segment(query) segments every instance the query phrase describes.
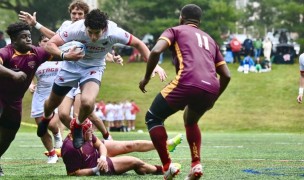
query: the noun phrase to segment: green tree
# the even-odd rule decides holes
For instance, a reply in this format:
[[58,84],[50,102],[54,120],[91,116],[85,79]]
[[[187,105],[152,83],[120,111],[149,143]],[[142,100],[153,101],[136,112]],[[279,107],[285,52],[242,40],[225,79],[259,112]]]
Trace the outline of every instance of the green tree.
[[178,25],[179,21],[178,18],[180,13],[180,9],[186,4],[191,3],[199,5],[203,11],[203,16],[201,26],[205,31],[213,36],[216,40],[220,42],[220,34],[228,29],[233,28],[234,24],[237,19],[238,13],[232,5],[234,1],[232,0],[227,1],[221,0],[191,0],[170,0],[166,1],[160,0],[149,1],[135,0],[130,1],[124,0],[113,0],[111,1],[106,1],[101,8],[102,9],[109,13],[111,19],[116,22],[122,27],[139,37],[140,37],[147,33],[150,33],[157,37],[167,28],[173,26]]
[[[20,11],[26,11],[32,14],[33,12],[37,12],[37,19],[40,23],[53,30],[56,30],[59,26],[65,19],[69,19],[68,9],[67,11],[68,6],[71,1],[53,0],[51,2],[48,0],[0,0],[0,9],[5,9],[6,11],[10,10],[14,12],[14,18],[8,18],[8,20],[5,24],[6,26],[11,23],[16,22],[18,19],[18,15]],[[33,39],[36,41],[39,33],[37,31],[33,31]],[[10,21],[10,20],[14,20],[15,21]]]

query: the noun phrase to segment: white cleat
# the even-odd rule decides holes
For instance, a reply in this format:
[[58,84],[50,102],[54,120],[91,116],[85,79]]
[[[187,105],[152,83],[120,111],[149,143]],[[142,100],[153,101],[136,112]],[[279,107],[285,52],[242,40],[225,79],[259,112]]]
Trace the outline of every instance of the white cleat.
[[187,180],[196,180],[200,179],[203,174],[203,169],[201,164],[199,164],[195,165],[194,167],[192,167],[190,172],[186,178],[184,179]]
[[181,167],[181,165],[177,163],[171,163],[168,170],[164,173],[164,180],[171,180],[178,174],[179,174]]
[[57,163],[58,159],[58,156],[56,154],[52,156],[48,156],[48,160],[47,161],[48,164],[52,164]]

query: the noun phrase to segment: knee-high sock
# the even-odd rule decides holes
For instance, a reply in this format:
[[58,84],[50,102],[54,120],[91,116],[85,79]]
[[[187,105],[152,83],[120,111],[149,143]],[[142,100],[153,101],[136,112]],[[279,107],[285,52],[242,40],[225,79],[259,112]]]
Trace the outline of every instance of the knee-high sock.
[[165,128],[162,126],[158,126],[153,128],[149,131],[151,139],[154,145],[154,146],[158,153],[162,163],[165,171],[168,169],[171,162],[170,156],[169,155],[169,151],[168,151],[166,142],[168,137]]
[[191,156],[192,160],[192,167],[200,163],[200,157],[201,139],[201,135],[200,130],[198,126],[198,124],[193,124],[189,125],[185,125],[186,131],[186,135],[188,143],[190,147]]

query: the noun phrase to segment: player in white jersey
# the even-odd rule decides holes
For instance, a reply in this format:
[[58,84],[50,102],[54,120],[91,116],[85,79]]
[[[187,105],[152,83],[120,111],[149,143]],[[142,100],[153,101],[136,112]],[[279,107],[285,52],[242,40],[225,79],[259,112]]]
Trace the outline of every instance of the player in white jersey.
[[297,99],[298,103],[302,103],[303,97],[304,80],[304,53],[302,53],[299,57],[299,61],[300,73],[299,88],[299,93]]
[[[33,26],[43,34],[50,38],[61,31],[62,31],[67,27],[73,23],[81,19],[84,19],[84,16],[89,12],[89,8],[88,4],[82,1],[78,0],[74,0],[69,6],[68,10],[69,10],[71,19],[64,22],[56,32],[56,33],[37,22],[36,17],[36,13],[34,13],[32,17],[28,12],[21,11],[19,15],[19,19],[26,22],[30,25]],[[64,125],[68,127],[70,123],[71,119],[71,113],[75,117],[79,114],[77,109],[80,105],[80,98],[81,93],[79,89],[76,91],[77,88],[73,88],[67,95],[59,107],[59,116]],[[102,134],[104,138],[108,140],[112,139],[111,135],[108,132],[104,125],[96,115],[93,112],[90,116],[90,119],[97,128]],[[109,61],[117,61],[118,63],[122,63],[122,59],[121,56],[117,55],[108,54],[107,57]],[[76,107],[74,112],[73,109],[74,107]]]
[[[36,85],[32,83],[28,89],[33,93],[31,113],[31,117],[35,119],[37,125],[43,119],[43,106],[44,102],[50,94],[54,80],[61,66],[61,62],[51,61],[47,61],[39,66],[35,74],[37,81]],[[43,136],[41,138],[42,143],[48,152],[48,158],[47,163],[55,163],[59,160],[56,154],[55,148],[57,149],[61,148],[62,144],[62,139],[59,127],[59,118],[56,112],[51,122],[48,127],[48,128],[52,133],[54,137],[54,147],[52,141],[52,136],[48,132]],[[39,39],[39,46],[44,46],[49,39],[45,36],[41,35]]]
[[132,126],[131,121],[132,123],[133,117],[132,119],[133,116],[131,112],[132,108],[132,105],[130,101],[128,100],[126,100],[123,106],[125,117],[125,118],[127,125],[127,130],[130,131],[132,130]]
[[[73,133],[73,144],[75,148],[79,148],[83,145],[82,128],[81,123],[91,114],[94,109],[94,104],[98,94],[102,75],[105,68],[105,57],[108,52],[111,52],[114,44],[119,43],[132,46],[138,49],[146,60],[150,52],[146,45],[136,37],[124,30],[120,28],[113,22],[109,20],[107,14],[98,9],[94,9],[87,14],[84,20],[80,20],[70,25],[62,32],[52,37],[45,47],[46,51],[65,60],[79,60],[74,63],[64,63],[55,80],[52,91],[49,97],[45,102],[44,107],[44,112],[46,123],[53,113],[54,109],[59,106],[65,96],[72,87],[76,87],[79,82],[82,94],[79,115],[74,124],[75,129]],[[74,40],[82,42],[86,47],[85,56],[82,52],[71,54],[66,54],[57,47]],[[165,79],[166,75],[163,69],[158,66],[155,69],[161,78],[161,81]],[[42,126],[38,126],[38,131],[41,130],[46,130],[46,128]]]

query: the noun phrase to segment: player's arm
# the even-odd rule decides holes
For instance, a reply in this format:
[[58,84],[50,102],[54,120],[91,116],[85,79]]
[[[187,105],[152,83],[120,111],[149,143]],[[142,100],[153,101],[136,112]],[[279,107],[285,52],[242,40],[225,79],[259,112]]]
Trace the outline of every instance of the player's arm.
[[104,172],[107,172],[108,170],[108,164],[106,160],[107,154],[107,150],[104,144],[97,138],[96,137],[96,141],[93,145],[95,149],[96,148],[98,151],[100,155],[100,159],[99,157],[97,161],[98,163],[97,167],[100,171]]
[[32,15],[29,13],[24,11],[20,11],[20,14],[18,15],[20,20],[21,20],[25,22],[31,26],[35,27],[36,29],[40,31],[40,33],[49,38],[49,39],[55,35],[56,34],[55,32],[51,30],[39,23],[36,19],[36,12],[32,13],[34,14]]
[[57,34],[51,38],[47,43],[45,47],[44,47],[47,52],[54,56],[58,57],[63,60],[72,61],[76,61],[84,57],[84,54],[80,51],[76,49],[76,46],[71,48],[68,52],[64,52],[59,49],[59,46],[63,45],[65,43],[62,38],[61,38],[59,34]]
[[228,85],[230,81],[231,77],[230,72],[226,63],[225,62],[223,63],[219,63],[218,67],[217,65],[216,67],[216,71],[219,76],[220,76],[219,78],[220,86],[219,95],[221,95],[224,91]]
[[34,79],[33,79],[28,89],[29,89],[29,91],[33,94],[34,93],[36,89],[36,85]]
[[303,97],[304,82],[304,71],[300,71],[299,87],[299,93],[297,99],[298,103],[302,103]]
[[158,64],[159,58],[161,53],[165,51],[169,46],[169,43],[165,40],[162,39],[158,40],[156,44],[151,51],[150,55],[148,58],[148,59],[145,76],[144,77],[142,81],[140,82],[139,87],[141,90],[141,91],[145,93],[146,92],[145,87],[148,83],[155,68]]
[[[144,58],[145,61],[150,61],[148,60],[149,58],[150,50],[148,48],[143,42],[136,37],[134,36],[132,36],[132,39],[129,45],[135,47],[140,53]],[[163,68],[161,68],[156,62],[156,64],[152,70],[152,71],[150,75],[151,78],[151,74],[153,78],[155,75],[156,72],[159,76],[161,81],[165,81],[167,77],[166,73]],[[158,56],[157,63],[159,59],[159,54]]]
[[4,65],[3,67],[3,60],[0,55],[0,77],[5,77],[10,78],[17,82],[22,82],[26,80],[27,76],[24,72],[20,71],[16,72],[10,69],[5,67]]

